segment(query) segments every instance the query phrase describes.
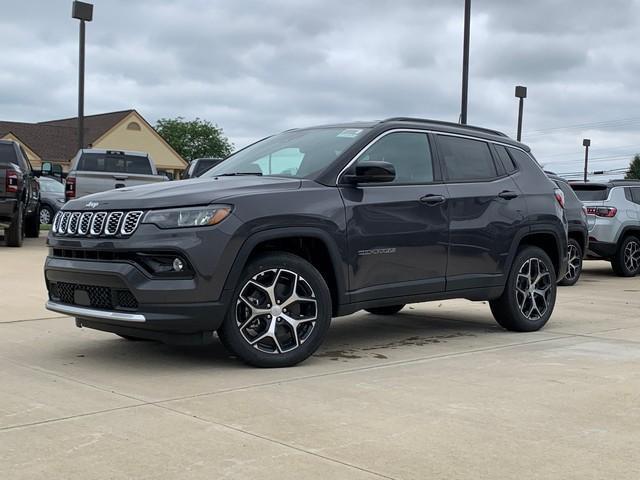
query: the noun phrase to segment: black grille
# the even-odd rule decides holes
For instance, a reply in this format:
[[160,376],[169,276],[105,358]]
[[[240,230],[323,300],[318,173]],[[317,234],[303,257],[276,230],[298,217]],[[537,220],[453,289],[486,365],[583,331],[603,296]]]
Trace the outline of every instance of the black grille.
[[[49,284],[49,291],[51,299],[66,304],[82,306],[88,306],[99,309],[110,310],[116,309],[133,310],[138,309],[138,302],[132,293],[126,289],[113,289],[109,287],[87,285],[63,282],[58,282]],[[86,301],[77,302],[79,298],[88,299],[88,305]]]

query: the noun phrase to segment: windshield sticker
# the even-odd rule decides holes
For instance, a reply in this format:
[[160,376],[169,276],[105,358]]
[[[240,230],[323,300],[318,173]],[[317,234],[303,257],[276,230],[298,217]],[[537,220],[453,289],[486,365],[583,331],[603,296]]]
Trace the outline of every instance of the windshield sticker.
[[358,136],[362,131],[362,129],[349,128],[342,131],[337,135],[337,137],[346,138],[354,138]]

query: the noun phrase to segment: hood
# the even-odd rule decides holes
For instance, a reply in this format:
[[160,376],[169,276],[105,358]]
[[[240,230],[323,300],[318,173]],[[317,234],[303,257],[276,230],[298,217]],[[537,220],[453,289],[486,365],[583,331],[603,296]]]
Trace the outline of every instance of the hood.
[[[236,177],[213,177],[156,183],[107,191],[85,196],[69,202],[65,206],[65,210],[86,210],[139,209],[143,210],[198,205],[204,205],[222,200],[226,198],[277,190],[294,190],[300,188],[302,180],[276,177],[244,176]],[[86,206],[90,202],[98,205]]]

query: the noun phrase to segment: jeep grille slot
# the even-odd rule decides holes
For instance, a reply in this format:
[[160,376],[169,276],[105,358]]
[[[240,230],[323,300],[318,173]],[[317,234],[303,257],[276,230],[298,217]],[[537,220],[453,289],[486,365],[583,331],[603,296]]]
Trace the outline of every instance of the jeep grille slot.
[[78,237],[126,237],[132,235],[137,229],[144,215],[144,211],[113,211],[109,212],[101,211],[97,212],[85,211],[77,211],[73,212],[61,211],[56,214],[52,223],[52,232],[55,236]]
[[143,211],[131,211],[126,214],[122,223],[121,232],[119,232],[123,235],[129,235],[135,231],[142,216]]
[[120,222],[123,216],[123,212],[112,212],[108,215],[104,231],[105,235],[111,236],[117,234],[120,224]]

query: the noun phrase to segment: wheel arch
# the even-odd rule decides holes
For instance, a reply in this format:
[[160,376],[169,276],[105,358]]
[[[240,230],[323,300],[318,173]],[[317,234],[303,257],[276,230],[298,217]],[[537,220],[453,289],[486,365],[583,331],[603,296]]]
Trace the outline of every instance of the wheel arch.
[[242,245],[234,261],[225,283],[224,290],[234,290],[244,268],[251,259],[264,252],[277,251],[283,251],[297,255],[311,263],[323,276],[331,293],[333,314],[337,312],[339,305],[347,303],[346,294],[347,290],[345,273],[342,259],[338,247],[330,234],[320,229],[312,227],[303,227],[291,228],[287,227],[268,230],[251,235]]

